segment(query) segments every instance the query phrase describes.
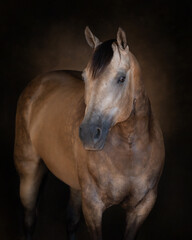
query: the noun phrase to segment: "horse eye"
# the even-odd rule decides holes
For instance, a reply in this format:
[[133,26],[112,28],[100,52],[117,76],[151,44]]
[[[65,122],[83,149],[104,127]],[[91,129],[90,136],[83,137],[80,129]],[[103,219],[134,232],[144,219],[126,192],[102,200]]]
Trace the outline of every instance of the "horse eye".
[[121,76],[121,78],[120,76],[117,82],[118,83],[123,83],[125,81],[126,77],[125,76]]

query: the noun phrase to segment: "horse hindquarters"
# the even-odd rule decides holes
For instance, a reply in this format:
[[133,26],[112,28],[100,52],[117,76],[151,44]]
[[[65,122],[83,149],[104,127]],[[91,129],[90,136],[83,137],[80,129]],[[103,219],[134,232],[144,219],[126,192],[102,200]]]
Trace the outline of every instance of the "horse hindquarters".
[[[27,126],[26,112],[28,108],[27,102],[21,97],[18,103],[16,122],[16,131],[14,153],[14,158],[16,167],[20,177],[20,198],[25,211],[24,216],[25,234],[27,235],[27,239],[30,239],[33,231],[35,219],[35,209],[37,196],[41,181],[46,169],[44,164],[38,155],[33,147],[28,133]],[[21,104],[25,102],[25,105]]]

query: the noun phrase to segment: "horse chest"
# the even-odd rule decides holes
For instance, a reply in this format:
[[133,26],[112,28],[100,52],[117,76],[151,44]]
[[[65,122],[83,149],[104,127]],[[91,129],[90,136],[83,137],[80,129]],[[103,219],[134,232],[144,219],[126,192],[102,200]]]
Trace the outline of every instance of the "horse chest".
[[139,201],[147,191],[150,186],[150,180],[148,176],[148,171],[144,172],[143,164],[139,164],[134,162],[134,156],[129,155],[129,154],[123,157],[117,154],[117,155],[112,158],[108,155],[100,156],[102,157],[96,159],[92,158],[88,163],[88,169],[89,175],[93,181],[103,201],[106,205],[110,205],[117,204],[123,201],[129,196],[133,196],[135,198]]
[[88,169],[89,175],[93,181],[96,188],[97,188],[100,195],[103,201],[107,204],[115,204],[121,202],[124,197],[128,194],[129,188],[129,182],[128,178],[117,169],[110,163],[111,164],[102,164],[102,162],[97,162],[91,161],[90,163],[89,161]]

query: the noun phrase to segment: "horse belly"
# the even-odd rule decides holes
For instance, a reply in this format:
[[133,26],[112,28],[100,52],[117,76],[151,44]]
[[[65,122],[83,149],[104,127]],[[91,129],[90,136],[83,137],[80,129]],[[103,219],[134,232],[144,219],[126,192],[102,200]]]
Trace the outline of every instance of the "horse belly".
[[67,149],[57,149],[57,153],[55,152],[49,151],[47,148],[46,151],[42,151],[42,149],[39,151],[45,164],[52,173],[59,179],[70,186],[71,187],[76,189],[80,189],[77,172],[75,159],[73,159],[71,155]]
[[76,189],[80,189],[77,172],[76,161],[74,157],[72,149],[72,145],[70,144],[70,140],[67,138],[62,139],[62,143],[53,133],[52,137],[48,132],[50,131],[46,131],[44,134],[44,129],[40,129],[42,130],[39,130],[38,138],[32,140],[35,148],[39,155],[42,159],[49,170],[58,178],[70,186]]

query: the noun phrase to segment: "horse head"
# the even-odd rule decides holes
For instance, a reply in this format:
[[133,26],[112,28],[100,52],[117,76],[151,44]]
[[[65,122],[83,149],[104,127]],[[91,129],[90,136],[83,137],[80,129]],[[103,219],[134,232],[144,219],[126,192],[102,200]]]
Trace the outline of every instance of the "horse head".
[[120,28],[118,30],[116,39],[109,40],[102,43],[90,30],[87,26],[85,32],[85,36],[88,43],[93,49],[93,54],[82,74],[85,85],[85,103],[86,107],[83,121],[79,129],[79,136],[86,150],[101,150],[104,146],[109,130],[116,124],[124,121],[128,119],[133,109],[135,80],[136,74],[138,68],[134,56],[130,53],[126,38],[125,32]]

